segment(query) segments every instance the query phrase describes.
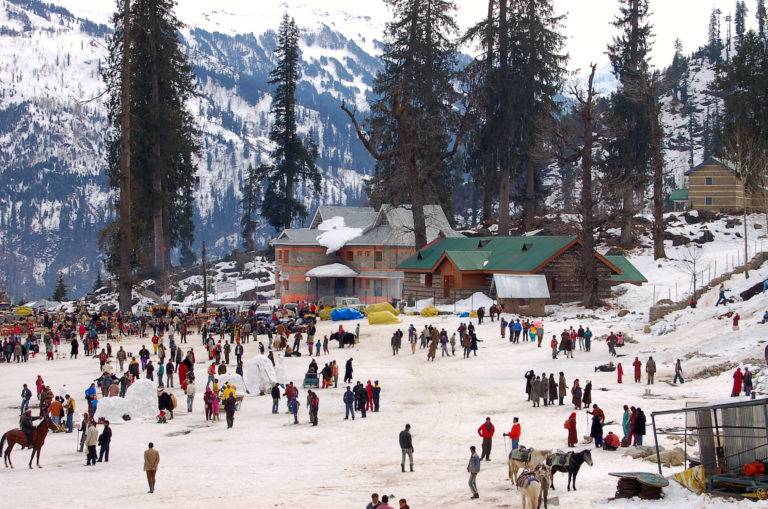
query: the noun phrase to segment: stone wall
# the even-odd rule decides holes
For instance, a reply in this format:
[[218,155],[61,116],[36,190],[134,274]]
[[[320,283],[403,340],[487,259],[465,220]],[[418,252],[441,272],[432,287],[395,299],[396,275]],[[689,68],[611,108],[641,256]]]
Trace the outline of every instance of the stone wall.
[[[695,291],[692,296],[698,301],[703,294],[718,286],[729,279],[734,275],[742,273],[746,270],[757,270],[768,258],[768,253],[759,252],[746,264],[738,267],[732,271],[713,279],[706,285]],[[673,312],[682,310],[688,306],[691,296],[689,295],[684,299],[671,304],[655,305],[651,306],[649,310],[649,322],[653,323]]]

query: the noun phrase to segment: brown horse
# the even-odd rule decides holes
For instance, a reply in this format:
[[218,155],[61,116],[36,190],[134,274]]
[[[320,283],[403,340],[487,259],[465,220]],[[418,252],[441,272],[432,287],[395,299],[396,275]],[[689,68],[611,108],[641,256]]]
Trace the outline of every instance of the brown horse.
[[[40,458],[40,451],[44,443],[49,430],[54,431],[58,429],[50,418],[46,416],[35,429],[32,436],[32,453],[29,463],[29,468],[32,469],[32,462],[37,454],[37,467],[42,468],[39,462]],[[13,429],[3,434],[0,440],[0,451],[3,451],[3,447],[7,439],[8,447],[3,453],[3,457],[6,467],[14,468],[12,463],[10,453],[15,444],[19,444],[22,449],[30,446],[27,442],[27,436],[19,429]]]

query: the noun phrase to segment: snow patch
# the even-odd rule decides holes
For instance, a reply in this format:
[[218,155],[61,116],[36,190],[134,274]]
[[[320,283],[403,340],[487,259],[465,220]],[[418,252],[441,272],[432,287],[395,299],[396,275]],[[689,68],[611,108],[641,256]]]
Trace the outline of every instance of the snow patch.
[[103,418],[110,421],[122,421],[122,416],[127,414],[133,418],[142,417],[150,418],[155,416],[158,412],[158,403],[157,390],[153,381],[142,379],[138,379],[127,390],[124,398],[119,397],[107,397],[99,400],[95,416],[96,419]]
[[318,225],[318,229],[324,232],[316,238],[319,244],[327,248],[326,254],[330,254],[335,252],[342,248],[346,243],[362,235],[364,229],[345,226],[344,218],[340,216],[334,216],[322,222]]

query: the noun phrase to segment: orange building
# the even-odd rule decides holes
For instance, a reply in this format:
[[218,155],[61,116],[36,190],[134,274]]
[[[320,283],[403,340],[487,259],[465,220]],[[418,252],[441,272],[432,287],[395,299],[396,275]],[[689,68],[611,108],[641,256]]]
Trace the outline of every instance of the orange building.
[[[369,207],[320,206],[308,228],[287,229],[271,242],[275,249],[277,281],[276,294],[284,302],[329,300],[338,297],[356,297],[365,304],[402,299],[402,291],[404,274],[397,266],[415,253],[412,214],[409,206],[394,207],[384,204],[379,210]],[[441,207],[437,205],[427,205],[425,209],[428,243],[439,237],[462,237],[450,225]]]

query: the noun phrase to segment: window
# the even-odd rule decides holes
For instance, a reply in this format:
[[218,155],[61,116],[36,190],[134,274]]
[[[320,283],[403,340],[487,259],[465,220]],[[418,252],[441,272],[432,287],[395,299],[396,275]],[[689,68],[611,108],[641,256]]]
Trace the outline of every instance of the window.
[[381,280],[375,280],[373,281],[374,285],[374,296],[378,297],[382,296],[382,290],[383,286]]
[[381,251],[375,251],[374,254],[374,260],[378,262],[384,261],[383,260],[383,252]]
[[370,251],[365,251],[365,257],[368,258],[370,257]]
[[705,184],[709,186],[713,185],[713,177],[706,177],[705,180]]
[[433,283],[433,275],[431,274],[426,274],[424,279],[424,283],[427,288],[432,287]]
[[708,205],[713,205],[713,199],[711,196],[707,196],[705,199],[705,204]]
[[346,260],[350,262],[354,260],[354,252],[350,250],[351,251],[347,251],[346,256]]

